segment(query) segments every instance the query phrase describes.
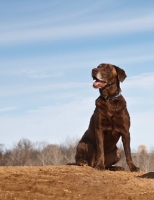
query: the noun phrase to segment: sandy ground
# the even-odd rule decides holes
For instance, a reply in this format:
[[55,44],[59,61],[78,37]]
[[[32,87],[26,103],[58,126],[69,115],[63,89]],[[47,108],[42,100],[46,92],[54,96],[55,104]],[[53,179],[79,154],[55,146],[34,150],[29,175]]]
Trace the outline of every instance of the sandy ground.
[[154,172],[148,173],[148,174],[141,172],[138,173],[124,172],[98,171],[94,169],[89,167],[69,166],[49,166],[45,167],[0,167],[0,200],[66,200],[70,200],[74,199],[78,200],[82,199],[83,200],[101,200],[105,199],[118,200],[122,199],[123,200],[129,199],[130,200],[140,200],[144,199],[150,200],[154,200]]

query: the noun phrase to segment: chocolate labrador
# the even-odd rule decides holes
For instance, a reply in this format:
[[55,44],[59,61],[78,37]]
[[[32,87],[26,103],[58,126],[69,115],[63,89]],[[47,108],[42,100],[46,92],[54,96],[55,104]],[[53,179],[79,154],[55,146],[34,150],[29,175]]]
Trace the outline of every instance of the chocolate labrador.
[[126,161],[131,172],[139,171],[139,168],[134,165],[131,157],[130,144],[130,135],[129,131],[130,123],[130,119],[129,114],[126,107],[126,102],[124,98],[121,94],[120,83],[124,81],[126,77],[125,71],[117,66],[109,64],[100,64],[97,68],[92,69],[92,76],[95,81],[92,86],[99,89],[100,95],[96,100],[96,107],[92,116],[90,120],[89,128],[84,134],[77,146],[77,150],[75,158],[77,164],[81,166],[88,165],[97,169],[102,170],[107,169],[117,171],[125,169],[117,166],[112,166],[120,160],[121,156],[120,151],[116,145],[120,137],[122,137],[122,140],[126,157]]

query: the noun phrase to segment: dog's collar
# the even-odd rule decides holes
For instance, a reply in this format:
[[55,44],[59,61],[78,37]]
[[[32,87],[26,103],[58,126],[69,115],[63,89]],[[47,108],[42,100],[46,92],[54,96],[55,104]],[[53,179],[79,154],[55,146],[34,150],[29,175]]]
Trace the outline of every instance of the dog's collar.
[[107,96],[100,95],[100,99],[101,98],[107,101],[116,99],[117,98],[122,95],[120,94],[122,93],[118,93],[118,94],[114,96],[109,96],[111,97]]

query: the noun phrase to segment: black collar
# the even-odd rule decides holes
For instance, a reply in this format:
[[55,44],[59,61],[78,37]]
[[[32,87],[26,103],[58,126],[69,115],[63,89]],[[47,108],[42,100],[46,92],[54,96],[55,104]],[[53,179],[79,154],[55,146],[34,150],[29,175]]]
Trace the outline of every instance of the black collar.
[[107,96],[100,95],[100,99],[101,98],[107,101],[115,99],[119,97],[120,95],[121,97],[121,93],[119,93],[114,96],[109,96],[111,97]]

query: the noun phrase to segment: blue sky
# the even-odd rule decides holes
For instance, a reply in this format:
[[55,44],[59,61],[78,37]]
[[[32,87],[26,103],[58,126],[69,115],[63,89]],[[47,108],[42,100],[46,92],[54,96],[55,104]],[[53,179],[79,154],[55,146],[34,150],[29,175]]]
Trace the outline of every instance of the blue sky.
[[127,75],[127,79],[121,84],[122,89],[122,93],[127,101],[129,111],[131,118],[131,145],[132,149],[136,149],[140,144],[144,144],[150,149],[154,148],[154,134],[153,130],[154,108],[154,13],[154,0],[145,1],[123,0],[86,0],[78,1],[46,0],[42,1],[38,0],[32,0],[22,1],[16,0],[0,1],[0,2],[0,127],[1,139],[0,143],[10,147],[13,143],[18,141],[22,138],[27,138],[34,142],[39,141],[46,141],[50,143],[63,143],[67,137],[74,138],[80,138],[88,127],[90,117],[95,107],[95,100],[99,95],[98,90],[92,88],[91,69],[97,66],[101,63],[112,63],[124,69]]

